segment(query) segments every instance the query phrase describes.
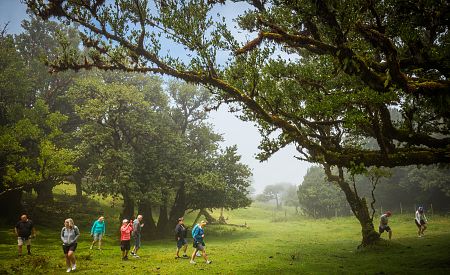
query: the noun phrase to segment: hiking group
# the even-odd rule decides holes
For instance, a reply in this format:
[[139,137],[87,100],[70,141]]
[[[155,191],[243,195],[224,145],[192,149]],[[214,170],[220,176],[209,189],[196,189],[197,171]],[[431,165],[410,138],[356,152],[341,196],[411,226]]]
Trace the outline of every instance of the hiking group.
[[[208,222],[202,221],[194,226],[192,230],[192,234],[194,251],[190,257],[186,254],[188,245],[187,238],[188,229],[184,223],[184,218],[180,217],[175,228],[176,252],[175,259],[185,258],[190,260],[190,264],[196,264],[195,257],[203,257],[207,265],[211,263],[206,252],[204,227]],[[142,215],[138,215],[134,220],[123,219],[120,229],[120,248],[122,252],[122,260],[128,260],[128,254],[131,248],[131,239],[134,238],[134,246],[130,253],[135,258],[139,258],[138,251],[141,246],[141,232],[144,225]],[[77,248],[77,241],[80,235],[80,231],[71,218],[64,220],[64,226],[61,230],[60,237],[67,267],[67,273],[76,270],[76,259],[74,254]],[[28,219],[27,215],[23,214],[20,218],[15,227],[15,232],[17,237],[18,249],[18,255],[22,257],[22,248],[25,243],[27,249],[27,254],[31,256],[31,238],[36,236],[36,231],[32,220]],[[90,248],[91,250],[98,241],[98,249],[102,251],[102,240],[106,232],[105,217],[101,216],[93,222],[90,233],[93,238]],[[423,207],[418,207],[415,213],[414,221],[418,229],[418,237],[423,237],[428,223]],[[379,233],[387,232],[390,240],[392,237],[392,231],[389,225],[389,219],[392,215],[392,211],[387,211],[380,216]],[[180,251],[184,252],[180,258]]]
[[[190,263],[195,264],[194,260],[196,256],[202,256],[207,264],[211,263],[206,253],[204,238],[204,227],[207,223],[202,221],[194,226],[192,233],[194,252],[190,258],[186,253],[188,244],[187,241],[187,228],[184,224],[184,218],[180,217],[175,228],[176,242],[177,242],[176,259],[181,258],[179,255],[180,250],[183,250],[183,258],[190,259]],[[141,246],[141,232],[144,225],[142,215],[138,215],[134,220],[123,219],[120,229],[120,248],[122,252],[122,260],[128,260],[128,254],[131,248],[131,240],[133,237],[134,245],[130,253],[135,258],[140,258],[137,253]],[[62,247],[66,262],[67,267],[66,272],[75,271],[77,268],[75,254],[77,247],[77,241],[80,235],[80,230],[74,223],[73,219],[67,218],[65,221],[60,233],[60,238],[62,242]],[[31,256],[31,238],[36,236],[36,231],[32,220],[28,218],[24,213],[20,218],[15,227],[15,232],[18,239],[18,255],[22,257],[22,248],[24,244],[27,246],[27,254]],[[98,243],[98,250],[102,250],[102,240],[106,232],[106,225],[104,216],[101,216],[93,222],[90,232],[91,237],[94,238],[89,248],[92,250],[95,244]]]

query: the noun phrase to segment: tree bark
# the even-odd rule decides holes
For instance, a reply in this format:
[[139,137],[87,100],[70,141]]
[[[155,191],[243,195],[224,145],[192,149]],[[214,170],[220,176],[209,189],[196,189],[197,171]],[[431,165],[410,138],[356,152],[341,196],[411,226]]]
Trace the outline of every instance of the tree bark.
[[77,172],[73,175],[75,185],[76,187],[76,197],[77,201],[81,201],[82,199],[82,177],[81,173]]
[[159,217],[156,229],[158,236],[161,237],[165,236],[169,233],[168,226],[168,214],[167,207],[166,203],[164,203],[160,206],[160,210]]
[[52,203],[54,202],[54,198],[52,190],[55,185],[55,183],[51,181],[45,181],[35,186],[34,188],[37,193],[37,197],[36,200],[38,204],[43,204]]
[[173,226],[177,225],[178,218],[183,217],[185,213],[186,209],[186,196],[185,187],[184,183],[183,183],[178,190],[176,195],[175,200],[170,212],[169,217],[169,223],[174,225]]
[[31,213],[25,213],[25,208],[22,203],[22,194],[23,194],[22,190],[12,190],[14,191],[7,192],[0,196],[0,217],[9,223],[14,222],[19,220],[20,216],[24,213],[29,215]]
[[202,208],[204,209],[201,209],[199,214],[202,215],[204,215],[206,220],[207,220],[208,223],[213,224],[217,223],[217,221],[214,217],[213,218],[211,214],[206,211],[206,209]]
[[135,208],[134,204],[134,200],[130,198],[128,194],[127,193],[123,193],[125,194],[122,194],[123,198],[123,208],[120,219],[120,223],[122,220],[123,219],[129,219],[134,216],[134,212]]
[[376,232],[373,224],[373,220],[368,210],[367,204],[365,198],[360,198],[356,191],[351,188],[348,182],[345,181],[342,168],[339,166],[339,176],[332,175],[331,170],[329,166],[325,166],[325,171],[330,181],[336,182],[344,193],[352,211],[355,216],[358,220],[361,226],[362,239],[361,244],[357,247],[364,247],[376,243],[380,238],[379,232]]
[[142,235],[144,239],[156,239],[157,235],[156,227],[156,223],[153,217],[151,203],[147,202],[140,202],[138,206],[139,213],[143,216],[144,225],[145,224],[143,232],[142,230]]

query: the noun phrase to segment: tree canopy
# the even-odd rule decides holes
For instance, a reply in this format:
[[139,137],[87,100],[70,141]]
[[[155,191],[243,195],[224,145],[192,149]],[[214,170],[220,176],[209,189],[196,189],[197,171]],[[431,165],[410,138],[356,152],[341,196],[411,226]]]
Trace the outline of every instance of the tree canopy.
[[[82,42],[88,50],[81,54],[64,44],[59,57],[49,59],[52,71],[89,69],[94,68],[165,74],[209,87],[219,104],[223,102],[242,109],[242,119],[256,121],[263,137],[260,159],[266,159],[276,151],[290,143],[295,143],[301,159],[324,165],[329,179],[335,181],[344,192],[352,210],[363,228],[363,245],[377,239],[364,198],[360,198],[345,180],[346,169],[368,166],[393,166],[449,163],[449,63],[449,4],[444,1],[361,1],[357,0],[237,1],[246,10],[235,19],[239,28],[255,38],[244,43],[236,38],[221,16],[214,13],[225,1],[115,1],[51,1],[27,0],[28,7],[43,19],[55,17],[80,25]],[[393,120],[390,109],[399,110],[403,120]],[[369,138],[376,141],[377,147],[368,149],[363,145]],[[174,54],[165,49],[169,44],[181,50]],[[230,56],[225,65],[218,61],[224,53]]]

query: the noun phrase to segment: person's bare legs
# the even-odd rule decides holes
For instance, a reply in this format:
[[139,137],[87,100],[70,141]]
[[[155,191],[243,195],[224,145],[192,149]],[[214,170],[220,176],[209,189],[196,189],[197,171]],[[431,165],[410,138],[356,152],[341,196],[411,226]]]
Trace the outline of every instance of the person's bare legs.
[[205,249],[202,251],[202,255],[204,259],[208,262],[208,259]]
[[422,235],[424,235],[424,231],[428,228],[427,227],[424,223],[424,225],[422,225]]
[[71,268],[71,262],[70,258],[68,254],[65,254],[66,266],[69,268]]
[[76,261],[75,256],[73,251],[69,250],[67,256],[68,254],[69,262],[71,265],[72,269],[74,269],[75,264],[76,266]]
[[18,245],[18,255],[21,256],[22,256],[22,245]]
[[194,248],[193,254],[192,254],[190,262],[193,263],[195,263],[194,260],[196,256],[196,254],[198,250],[197,247],[195,250]]

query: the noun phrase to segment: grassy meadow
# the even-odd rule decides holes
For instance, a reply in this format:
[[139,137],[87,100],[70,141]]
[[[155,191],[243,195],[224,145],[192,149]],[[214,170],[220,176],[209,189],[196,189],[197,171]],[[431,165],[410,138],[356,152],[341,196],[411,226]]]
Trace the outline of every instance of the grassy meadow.
[[[73,209],[79,217],[75,222],[80,227],[81,233],[76,253],[77,261],[77,269],[74,273],[87,274],[263,274],[450,274],[450,218],[441,216],[429,217],[429,228],[424,238],[417,238],[412,214],[394,215],[389,219],[394,238],[390,241],[384,241],[374,247],[357,250],[360,239],[360,228],[355,218],[349,217],[316,220],[295,214],[293,209],[288,208],[275,212],[271,205],[255,204],[248,208],[225,212],[225,216],[230,224],[247,224],[248,228],[232,226],[206,225],[206,249],[212,263],[208,265],[198,258],[195,265],[189,263],[189,259],[175,259],[175,242],[173,238],[155,241],[144,241],[140,253],[141,258],[122,262],[119,244],[117,217],[121,205],[111,206],[111,200],[97,198],[98,204],[93,203],[83,208]],[[17,247],[12,225],[8,226],[1,224],[0,229],[0,274],[65,274],[65,262],[59,239],[59,233],[65,216],[49,216],[51,226],[37,226],[38,234],[32,241],[32,256],[17,257]],[[101,211],[106,215],[107,229],[103,250],[89,250],[91,239],[89,235],[89,225],[96,217],[96,213],[90,217],[85,213],[86,209],[90,211]],[[186,216],[186,224],[192,224],[195,213]],[[192,253],[192,244],[189,239],[188,255]],[[382,237],[387,238],[386,232]]]

